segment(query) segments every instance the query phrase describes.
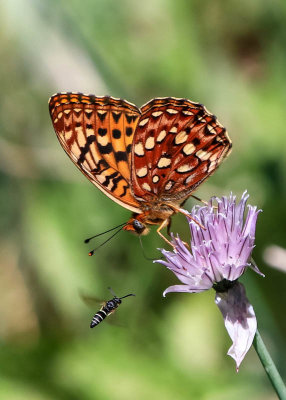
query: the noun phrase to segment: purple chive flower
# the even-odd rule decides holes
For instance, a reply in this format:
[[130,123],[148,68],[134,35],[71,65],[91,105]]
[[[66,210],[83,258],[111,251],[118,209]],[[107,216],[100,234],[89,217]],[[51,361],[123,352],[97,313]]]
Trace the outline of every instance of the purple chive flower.
[[[236,197],[232,195],[220,198],[213,197],[210,201],[208,206],[195,206],[190,215],[195,220],[188,220],[192,237],[190,249],[186,245],[179,237],[172,236],[173,251],[161,250],[165,260],[158,260],[154,261],[164,265],[176,275],[183,284],[171,286],[164,291],[163,296],[170,292],[179,292],[198,293],[212,288],[216,290],[215,301],[223,315],[225,326],[233,342],[228,354],[236,361],[237,369],[250,347],[256,331],[257,325],[255,314],[253,308],[247,299],[243,285],[237,281],[248,267],[264,277],[251,258],[251,254],[254,247],[256,222],[260,210],[253,206],[249,206],[246,218],[244,223],[244,214],[247,200],[249,196],[245,190],[239,203],[236,205]],[[202,225],[205,229],[201,228],[195,221]]]

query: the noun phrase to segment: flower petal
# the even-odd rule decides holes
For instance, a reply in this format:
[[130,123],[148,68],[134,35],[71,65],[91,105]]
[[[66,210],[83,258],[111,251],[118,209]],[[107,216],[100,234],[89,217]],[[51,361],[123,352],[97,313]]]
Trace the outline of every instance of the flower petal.
[[248,211],[245,223],[242,232],[244,236],[249,235],[249,236],[254,238],[255,237],[255,233],[257,218],[259,213],[263,211],[261,209],[257,210],[257,207],[255,206],[248,205]]
[[251,268],[257,273],[263,277],[265,277],[265,276],[259,269],[253,258],[251,256],[251,258],[250,262],[251,260],[250,268]]
[[194,293],[198,293],[210,289],[210,287],[205,288],[197,287],[192,287],[185,285],[175,285],[168,287],[163,293],[164,298],[168,292],[181,292]]
[[218,306],[223,316],[224,320],[225,326],[234,344],[230,348],[227,354],[231,356],[235,361],[238,370],[241,363],[252,344],[257,327],[256,317],[252,306],[247,299],[244,287],[241,283],[237,282],[233,287],[226,292],[222,293],[216,293],[215,302]]

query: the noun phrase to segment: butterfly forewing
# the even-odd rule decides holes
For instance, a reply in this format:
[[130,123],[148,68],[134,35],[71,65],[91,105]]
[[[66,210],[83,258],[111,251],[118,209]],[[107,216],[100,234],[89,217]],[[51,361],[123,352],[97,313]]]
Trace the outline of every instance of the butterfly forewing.
[[217,121],[216,117],[207,111],[204,106],[184,99],[164,98],[159,98],[151,101],[141,108],[142,115],[139,120],[134,139],[132,157],[132,174],[131,178],[133,192],[138,201],[154,202],[154,197],[180,204],[186,198],[190,195],[201,182],[211,175],[231,149],[231,143],[223,126]]
[[133,138],[140,114],[140,110],[135,106],[123,100],[107,96],[99,97],[77,93],[61,93],[53,96],[50,100],[49,105],[52,121],[58,138],[62,146],[71,159],[88,178],[92,182],[116,202],[133,211],[140,212],[139,206],[130,189],[130,177],[131,153]]

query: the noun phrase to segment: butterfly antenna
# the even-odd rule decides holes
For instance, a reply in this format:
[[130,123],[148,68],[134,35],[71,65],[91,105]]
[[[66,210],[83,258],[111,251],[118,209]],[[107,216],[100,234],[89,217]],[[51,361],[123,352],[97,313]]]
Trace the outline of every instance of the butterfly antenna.
[[105,244],[109,241],[122,230],[122,228],[121,226],[119,230],[118,230],[106,240],[94,249],[87,254],[90,256],[94,255],[95,251],[96,251]]
[[144,258],[149,261],[153,261],[157,259],[158,258],[151,258],[147,256],[146,255],[143,245],[141,236],[139,236],[140,245],[141,247]]
[[84,243],[87,243],[92,239],[105,234],[114,230],[127,224],[125,223],[127,222],[120,224],[117,226],[110,229],[106,231],[93,236],[84,240]]

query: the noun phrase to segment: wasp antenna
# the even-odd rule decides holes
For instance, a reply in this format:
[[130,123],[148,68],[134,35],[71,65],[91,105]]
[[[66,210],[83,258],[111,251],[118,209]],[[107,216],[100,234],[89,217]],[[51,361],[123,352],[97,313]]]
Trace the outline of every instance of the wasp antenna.
[[131,296],[135,296],[135,294],[129,294],[127,295],[126,295],[122,297],[119,298],[121,299]]
[[94,249],[88,253],[90,257],[91,256],[94,255],[95,251],[96,251],[105,244],[109,241],[122,230],[122,225],[119,230],[118,230],[106,240]]
[[116,229],[125,225],[126,225],[126,221],[125,223],[120,224],[117,226],[110,229],[106,231],[93,236],[84,240],[84,243],[89,243],[90,240],[99,236],[103,235]]

